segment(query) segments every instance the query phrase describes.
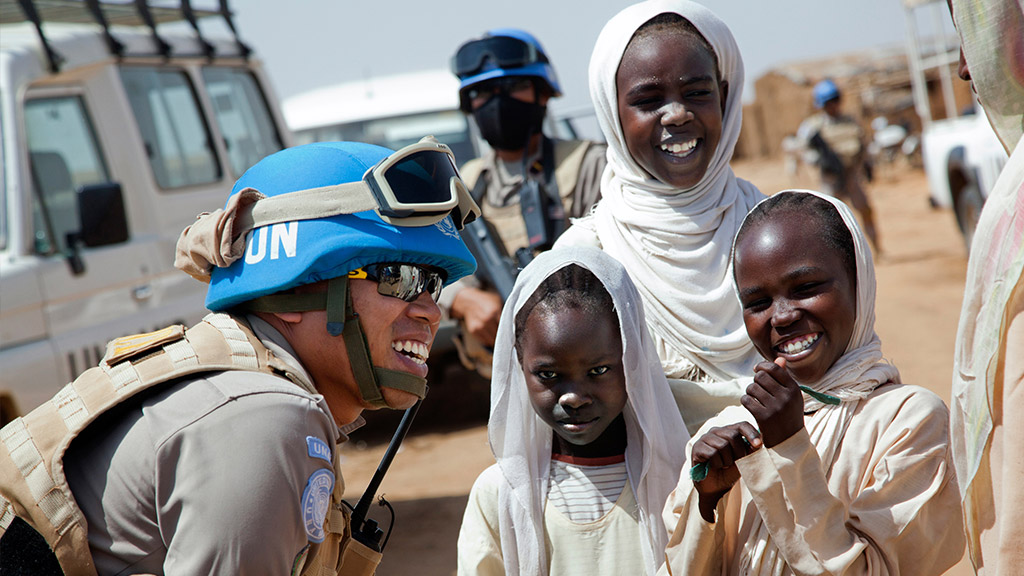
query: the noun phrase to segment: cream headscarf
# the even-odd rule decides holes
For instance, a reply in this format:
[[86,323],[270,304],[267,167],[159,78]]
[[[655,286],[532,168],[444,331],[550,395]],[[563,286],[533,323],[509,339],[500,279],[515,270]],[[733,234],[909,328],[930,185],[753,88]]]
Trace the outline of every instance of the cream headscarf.
[[640,533],[636,536],[649,544],[644,550],[646,564],[642,573],[652,576],[663,561],[667,535],[660,518],[660,512],[670,492],[674,489],[685,460],[684,448],[689,438],[673,399],[647,330],[640,296],[620,263],[596,248],[564,248],[542,253],[519,274],[514,288],[502,311],[494,355],[488,435],[491,447],[504,479],[499,491],[499,527],[506,574],[535,576],[547,574],[547,555],[544,532],[544,509],[546,501],[553,432],[533,410],[514,346],[514,323],[516,314],[545,278],[569,264],[576,264],[593,272],[611,295],[619,321],[628,399],[623,411],[627,429],[626,465],[629,481],[639,506]]
[[953,455],[964,502],[971,553],[980,554],[977,540],[983,527],[977,526],[978,516],[972,513],[974,480],[989,443],[993,428],[991,406],[996,367],[993,361],[999,348],[1003,319],[1011,292],[1024,270],[1024,139],[1021,135],[1024,122],[1024,3],[1020,0],[953,0],[953,14],[964,54],[980,101],[997,134],[1011,156],[985,203],[972,242],[956,344],[951,407]]
[[[590,90],[602,131],[608,142],[607,163],[602,180],[602,200],[595,210],[592,221],[604,250],[625,264],[643,297],[651,330],[715,380],[728,380],[750,375],[758,357],[746,335],[731,286],[728,249],[744,215],[764,196],[750,183],[735,177],[729,165],[740,131],[742,115],[743,66],[735,40],[726,25],[705,6],[685,0],[649,0],[624,9],[607,23],[596,42],[589,69]],[[641,25],[661,13],[676,13],[690,21],[712,45],[719,63],[720,77],[729,84],[721,139],[705,175],[693,189],[675,189],[650,176],[628,153],[618,113],[616,77],[620,61],[632,36]]]
[[[883,359],[880,340],[874,329],[876,286],[874,267],[868,243],[851,210],[841,201],[821,193],[805,190],[787,190],[778,194],[810,194],[825,200],[835,207],[853,238],[857,276],[855,321],[850,341],[844,353],[829,369],[821,379],[815,382],[800,382],[812,389],[841,398],[839,406],[825,405],[804,394],[805,426],[822,462],[822,469],[828,471],[860,400],[868,396],[877,387],[888,382],[901,383],[901,377],[897,369]],[[785,560],[772,540],[770,533],[759,515],[753,521],[750,540],[743,544],[740,572],[744,574],[780,576],[786,567]],[[744,419],[753,422],[753,418],[745,409],[737,407],[727,409],[744,415]]]

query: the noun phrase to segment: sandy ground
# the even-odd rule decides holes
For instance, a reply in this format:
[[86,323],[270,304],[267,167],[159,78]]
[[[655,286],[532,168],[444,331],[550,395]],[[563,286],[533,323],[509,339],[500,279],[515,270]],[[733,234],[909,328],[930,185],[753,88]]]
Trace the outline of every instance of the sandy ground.
[[[883,253],[876,259],[878,288],[876,328],[888,357],[900,368],[904,381],[928,387],[948,402],[954,344],[966,266],[966,252],[951,212],[929,208],[926,180],[922,171],[901,168],[883,170],[869,190],[879,223]],[[469,490],[476,476],[494,461],[486,440],[487,384],[457,372],[449,372],[442,382],[436,383],[379,491],[393,504],[398,518],[377,574],[385,576],[417,573],[422,576],[448,576],[455,574],[457,536]],[[343,450],[348,496],[355,501],[368,483],[387,444],[385,434],[398,420],[374,414],[365,430],[357,431]],[[786,175],[780,160],[736,163],[735,172],[768,193],[791,187],[814,187],[814,179],[810,174]],[[973,573],[965,559],[947,574],[961,576]],[[371,516],[386,520],[386,511],[375,506]]]

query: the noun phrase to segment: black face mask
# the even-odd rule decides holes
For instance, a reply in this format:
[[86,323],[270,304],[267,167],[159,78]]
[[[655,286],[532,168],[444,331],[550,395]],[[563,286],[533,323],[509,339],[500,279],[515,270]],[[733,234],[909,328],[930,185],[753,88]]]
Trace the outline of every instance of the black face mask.
[[478,109],[472,113],[483,137],[493,148],[501,150],[520,150],[526,148],[527,140],[531,135],[540,133],[547,106],[524,102],[505,94],[496,94]]

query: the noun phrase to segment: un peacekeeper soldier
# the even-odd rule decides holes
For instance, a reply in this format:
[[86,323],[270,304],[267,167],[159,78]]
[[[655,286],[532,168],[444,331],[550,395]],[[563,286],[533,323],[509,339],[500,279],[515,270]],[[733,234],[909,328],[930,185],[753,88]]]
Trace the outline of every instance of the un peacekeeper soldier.
[[[469,161],[459,169],[463,178],[481,208],[484,218],[492,223],[509,255],[524,250],[528,258],[550,247],[572,218],[586,215],[600,197],[600,182],[606,161],[604,144],[579,140],[558,140],[547,137],[542,131],[548,100],[563,95],[555,72],[543,48],[534,36],[520,29],[505,28],[488,31],[483,37],[463,43],[452,59],[452,70],[460,79],[460,109],[472,118],[492,150],[482,158]],[[449,289],[439,303],[443,311],[460,321],[462,335],[455,341],[463,363],[486,377],[490,375],[490,353],[486,348],[494,345],[502,302],[498,293],[475,278],[468,278]],[[534,235],[526,220],[531,204],[525,196],[528,190],[537,191],[527,183],[539,183],[542,219],[547,233],[541,238]]]
[[441,316],[435,301],[443,286],[473,272],[475,263],[456,230],[478,211],[458,177],[451,153],[442,145],[427,141],[396,151],[360,143],[319,143],[283,150],[262,160],[238,179],[225,209],[201,216],[179,239],[177,266],[210,283],[206,303],[212,313],[191,329],[180,326],[111,341],[99,366],[84,373],[49,402],[0,430],[0,573],[113,574],[373,574],[381,554],[351,538],[337,446],[360,424],[362,410],[408,408],[425,395],[426,360]]
[[877,257],[881,251],[878,234],[872,208],[862,183],[862,176],[867,166],[867,149],[865,145],[865,133],[855,119],[841,113],[841,91],[831,79],[819,81],[813,88],[814,105],[819,111],[804,120],[798,129],[797,137],[802,144],[817,154],[816,161],[820,170],[822,191],[852,205],[861,216],[864,231],[871,243]]

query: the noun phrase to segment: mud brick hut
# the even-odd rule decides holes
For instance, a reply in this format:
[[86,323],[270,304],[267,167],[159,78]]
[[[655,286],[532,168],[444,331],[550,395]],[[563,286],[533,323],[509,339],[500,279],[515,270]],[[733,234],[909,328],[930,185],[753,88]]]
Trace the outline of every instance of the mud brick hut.
[[[921,123],[914,109],[907,58],[902,45],[843,54],[826,59],[795,62],[778,66],[759,77],[754,84],[754,100],[744,106],[743,129],[736,148],[736,156],[740,158],[769,158],[782,156],[782,142],[786,136],[795,134],[802,120],[814,111],[812,93],[813,86],[822,79],[831,78],[840,88],[844,94],[843,111],[859,120],[870,137],[872,119],[882,115],[892,124],[902,124],[912,133],[920,133]],[[932,70],[928,77],[928,89],[932,110],[942,118],[943,103],[937,70]],[[958,110],[969,108],[973,102],[968,83],[956,81],[953,86]],[[956,75],[955,66],[951,66],[951,74]]]

